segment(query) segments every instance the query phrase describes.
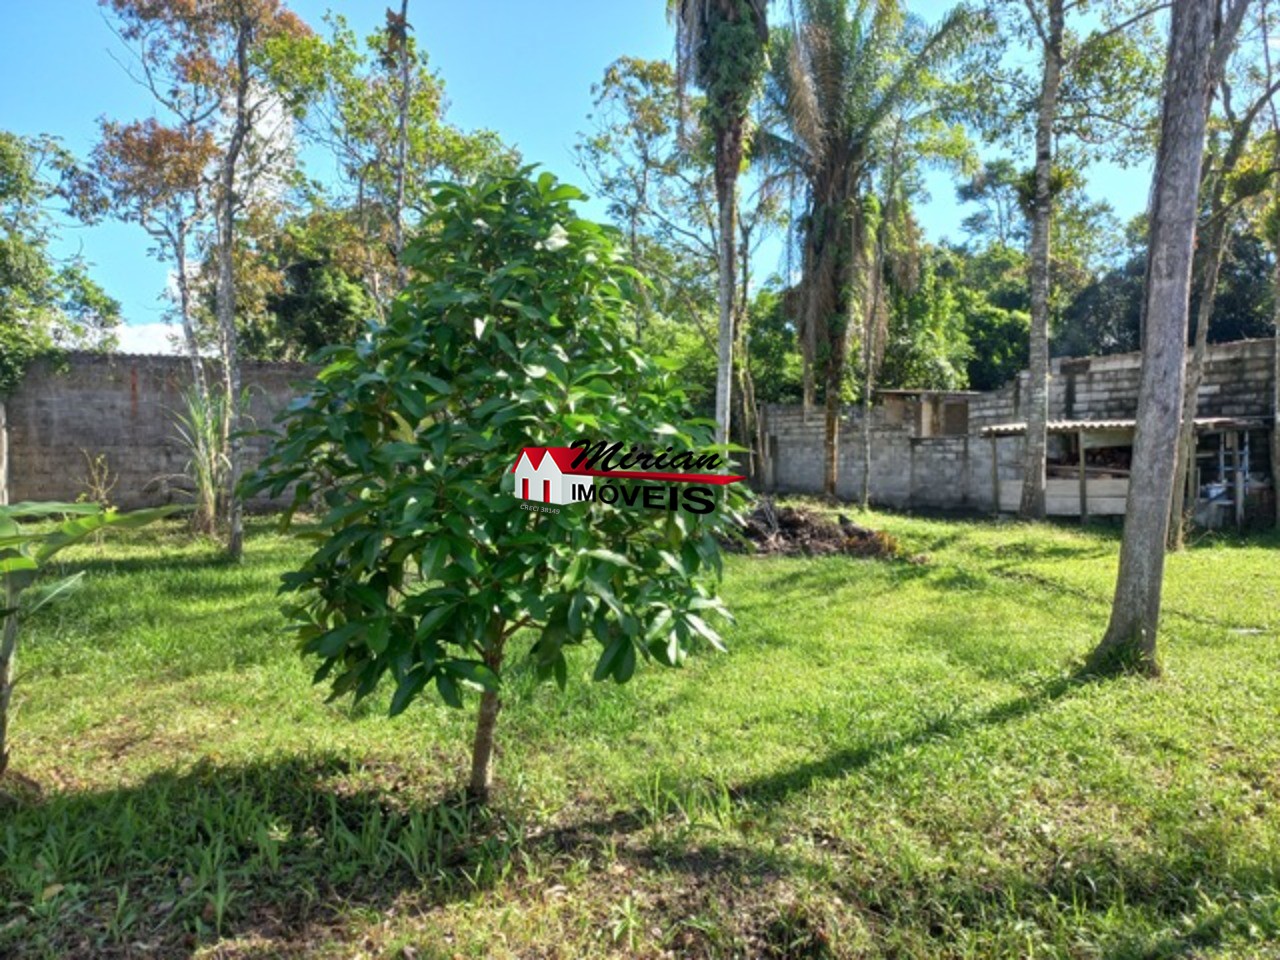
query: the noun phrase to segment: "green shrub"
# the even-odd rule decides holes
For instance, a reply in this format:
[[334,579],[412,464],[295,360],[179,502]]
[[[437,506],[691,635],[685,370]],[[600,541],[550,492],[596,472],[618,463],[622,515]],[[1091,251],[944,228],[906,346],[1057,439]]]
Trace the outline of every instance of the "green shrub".
[[626,682],[642,658],[677,667],[693,645],[720,641],[702,616],[722,609],[714,594],[719,573],[718,535],[729,522],[735,487],[717,487],[718,510],[702,515],[596,503],[569,504],[557,513],[531,513],[513,494],[512,466],[524,446],[564,446],[586,437],[694,451],[709,438],[705,423],[685,424],[685,402],[671,375],[640,354],[625,339],[640,277],[616,256],[612,232],[577,217],[569,204],[582,194],[545,174],[491,180],[471,188],[441,186],[433,198],[431,219],[405,255],[415,277],[391,309],[390,319],[354,347],[332,349],[310,395],[285,413],[283,435],[250,486],[277,495],[293,483],[295,508],[319,495],[327,506],[309,562],[286,578],[303,651],[323,659],[316,680],[331,679],[333,695],[367,696],[388,673],[395,686],[390,712],[397,713],[432,684],[447,703],[460,706],[464,687],[482,689],[470,788],[480,799],[488,794],[493,730],[506,643],[519,628],[538,631],[532,652],[540,676],[566,683],[564,647],[593,638],[603,646],[594,678]]

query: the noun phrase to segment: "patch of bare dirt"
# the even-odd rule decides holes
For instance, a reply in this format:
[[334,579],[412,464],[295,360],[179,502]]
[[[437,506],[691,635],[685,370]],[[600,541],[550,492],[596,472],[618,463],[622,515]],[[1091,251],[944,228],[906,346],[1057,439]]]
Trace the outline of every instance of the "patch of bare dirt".
[[10,769],[0,774],[0,812],[26,805],[33,805],[40,802],[44,796],[44,787],[38,781],[15,770]]
[[732,551],[767,555],[802,556],[842,555],[887,560],[902,560],[913,563],[926,563],[928,558],[923,555],[910,555],[892,535],[860,525],[841,514],[835,522],[820,514],[806,509],[788,506],[778,507],[771,500],[763,499],[746,519],[742,529],[743,540],[725,545]]

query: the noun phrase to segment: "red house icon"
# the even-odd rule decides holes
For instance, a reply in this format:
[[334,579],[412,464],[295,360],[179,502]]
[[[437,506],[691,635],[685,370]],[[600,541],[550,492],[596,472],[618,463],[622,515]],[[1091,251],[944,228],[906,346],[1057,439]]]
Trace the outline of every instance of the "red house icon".
[[522,499],[557,504],[567,504],[581,500],[583,496],[574,496],[574,487],[590,488],[594,483],[594,478],[586,473],[575,470],[572,465],[574,460],[581,455],[582,451],[567,447],[524,447],[511,471],[515,474],[515,494]]

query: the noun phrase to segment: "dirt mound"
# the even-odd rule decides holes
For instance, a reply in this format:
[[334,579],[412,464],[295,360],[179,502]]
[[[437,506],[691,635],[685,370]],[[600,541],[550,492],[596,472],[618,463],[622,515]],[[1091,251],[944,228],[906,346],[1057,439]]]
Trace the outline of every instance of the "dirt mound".
[[900,559],[922,564],[927,559],[922,556],[908,557],[898,541],[889,534],[856,524],[842,514],[833,522],[819,514],[800,508],[775,506],[770,500],[762,500],[746,519],[742,530],[743,542],[727,545],[739,552],[780,555],[830,555],[835,554],[891,560]]

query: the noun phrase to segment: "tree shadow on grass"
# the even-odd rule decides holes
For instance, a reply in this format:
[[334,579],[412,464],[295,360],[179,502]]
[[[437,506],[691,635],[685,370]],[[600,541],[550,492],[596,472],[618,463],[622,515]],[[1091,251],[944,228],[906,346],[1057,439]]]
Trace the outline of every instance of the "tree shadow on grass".
[[[837,555],[825,557],[787,557],[785,562],[806,561],[768,577],[762,584],[767,602],[759,606],[776,607],[779,593],[786,592],[789,600],[810,597],[829,597],[833,591],[856,582],[860,598],[895,591],[905,583],[928,577],[932,572],[929,565]],[[760,558],[758,562],[771,563],[785,558]],[[750,605],[736,602],[734,609],[748,609]]]
[[493,889],[535,856],[543,878],[589,862],[594,895],[612,901],[616,880],[604,866],[617,861],[647,872],[685,874],[706,885],[709,899],[726,895],[744,877],[776,879],[802,870],[801,861],[783,852],[752,850],[732,844],[679,843],[669,848],[649,844],[641,835],[666,816],[638,808],[574,818],[563,824],[536,827],[522,817],[520,796],[510,795],[489,808],[476,807],[459,791],[443,791],[427,762],[355,764],[335,754],[267,760],[247,765],[216,765],[203,760],[189,770],[160,772],[137,784],[114,789],[44,794],[28,779],[5,775],[23,789],[0,805],[6,829],[0,836],[0,901],[9,905],[7,922],[0,926],[0,957],[189,957],[202,950],[217,956],[310,956],[324,943],[347,942],[352,915],[429,910]]
[[244,766],[217,766],[203,761],[186,772],[166,771],[137,784],[112,790],[53,794],[34,800],[29,783],[21,800],[5,805],[6,834],[0,834],[0,899],[10,904],[11,921],[0,928],[0,955],[116,957],[144,951],[148,956],[184,957],[220,938],[245,937],[305,944],[311,932],[336,922],[335,906],[386,910],[405,894],[434,906],[488,888],[503,876],[520,841],[521,824],[500,808],[478,809],[458,793],[431,794],[423,789],[425,771],[390,764],[358,766],[333,755],[267,761]]
[[[691,822],[687,798],[634,805],[605,815],[569,808],[563,822],[539,827],[523,819],[519,793],[507,794],[490,810],[480,810],[441,786],[440,767],[451,769],[449,759],[359,764],[330,754],[270,759],[247,765],[198,764],[187,770],[161,772],[133,786],[27,799],[2,811],[6,830],[0,834],[0,896],[14,919],[0,928],[0,956],[187,957],[216,943],[226,956],[309,956],[318,945],[354,937],[349,915],[439,907],[493,888],[533,856],[544,879],[573,864],[590,864],[584,917],[618,891],[606,864],[621,861],[655,884],[674,873],[687,879],[701,908],[733,917],[750,955],[779,921],[794,926],[798,918],[781,916],[777,892],[815,869],[813,854],[735,841],[732,833],[690,834],[665,842]],[[1115,957],[1177,957],[1214,944],[1256,917],[1242,900],[1221,916],[1195,907],[1199,880],[1210,875],[1223,891],[1273,889],[1275,871],[1248,876],[1208,850],[1183,852],[1146,861],[1088,850],[1043,865],[1015,863],[991,877],[909,878],[880,883],[875,903],[853,888],[844,899],[876,925],[908,924],[919,931],[949,923],[1020,922],[1024,914],[1045,925],[1068,903],[1077,913],[1057,922],[1080,923],[1081,909],[1100,920],[1114,902],[1134,905],[1150,916],[1171,918],[1164,938],[1117,945]],[[1042,683],[1023,695],[968,716],[952,712],[932,717],[912,731],[835,751],[819,761],[723,787],[731,802],[766,808],[912,746],[1018,720],[1046,708],[1089,680],[1065,675]],[[676,900],[662,919],[675,925],[696,907]],[[1171,921],[1181,908],[1197,919],[1185,932]],[[716,806],[714,789],[704,799],[704,813]],[[924,915],[940,903],[938,918]]]
[[282,561],[296,555],[296,549],[291,552],[286,542],[265,549],[259,544],[254,544],[245,561],[237,562],[227,557],[224,550],[216,544],[210,543],[198,553],[176,553],[166,556],[84,556],[65,560],[66,567],[85,571],[91,575],[136,573],[165,575],[175,570],[184,572],[207,571],[251,571],[259,567],[266,567],[278,559]]
[[1234,863],[1231,855],[1205,842],[1179,846],[1178,852],[1137,852],[1111,848],[1102,837],[1026,853],[1019,860],[977,870],[955,869],[942,873],[927,871],[882,875],[879,885],[860,883],[855,876],[835,881],[835,890],[886,929],[935,942],[969,943],[969,951],[1010,957],[1009,943],[1026,943],[1027,930],[1042,942],[1036,956],[1075,956],[1079,952],[1112,960],[1164,960],[1204,956],[1206,951],[1230,942],[1275,943],[1280,933],[1280,867]]
[[781,803],[794,794],[804,791],[821,782],[839,779],[870,764],[876,760],[931,741],[940,737],[951,737],[986,726],[999,725],[1022,718],[1048,706],[1080,686],[1095,680],[1080,673],[1044,681],[1021,697],[992,707],[968,717],[958,715],[956,711],[947,711],[931,718],[912,732],[886,737],[837,750],[820,759],[799,765],[787,770],[751,779],[737,785],[731,790],[736,798],[766,805]]

